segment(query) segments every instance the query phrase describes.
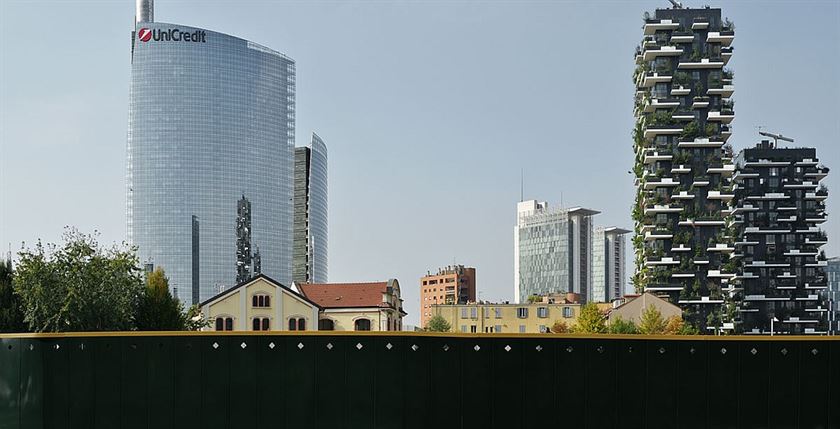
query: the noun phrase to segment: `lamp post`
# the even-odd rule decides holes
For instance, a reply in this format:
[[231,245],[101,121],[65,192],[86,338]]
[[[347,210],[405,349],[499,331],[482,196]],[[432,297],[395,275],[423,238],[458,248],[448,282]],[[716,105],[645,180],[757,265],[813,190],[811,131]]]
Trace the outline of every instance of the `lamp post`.
[[771,331],[770,335],[773,336],[774,336],[775,331],[774,326],[774,322],[778,322],[779,320],[774,316],[771,320]]

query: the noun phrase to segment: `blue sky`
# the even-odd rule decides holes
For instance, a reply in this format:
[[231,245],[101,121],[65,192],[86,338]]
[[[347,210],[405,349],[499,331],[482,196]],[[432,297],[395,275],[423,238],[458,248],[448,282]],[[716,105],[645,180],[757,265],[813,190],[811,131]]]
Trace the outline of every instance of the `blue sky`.
[[[631,139],[633,51],[641,38],[642,12],[668,6],[668,1],[510,1],[506,2],[194,1],[157,0],[155,20],[197,26],[246,38],[287,54],[297,61],[297,144],[305,144],[312,129],[325,139],[330,151],[330,279],[335,282],[399,278],[411,324],[418,320],[418,277],[453,262],[475,266],[482,299],[505,300],[513,298],[513,229],[521,168],[525,170],[525,197],[602,210],[595,223],[632,228],[629,210],[633,196]],[[57,242],[65,224],[100,233],[104,243],[125,239],[124,186],[130,39],[134,10],[133,1],[0,1],[0,6],[0,243],[4,252],[38,240]],[[736,121],[732,142],[736,150],[755,144],[759,125],[795,138],[797,146],[815,146],[822,161],[834,170],[824,182],[832,192],[840,189],[840,1],[729,1],[716,4],[736,25],[735,54],[729,66],[735,71]],[[824,248],[829,256],[840,254],[837,216],[825,224],[831,243]],[[828,211],[834,214],[838,196],[829,197]],[[705,3],[683,1],[686,6],[702,7]]]

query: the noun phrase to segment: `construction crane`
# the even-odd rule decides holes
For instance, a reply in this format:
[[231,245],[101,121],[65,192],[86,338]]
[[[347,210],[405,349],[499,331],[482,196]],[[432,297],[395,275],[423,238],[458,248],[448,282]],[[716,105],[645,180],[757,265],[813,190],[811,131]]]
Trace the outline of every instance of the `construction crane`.
[[675,9],[682,9],[683,7],[682,3],[675,0],[669,0]]
[[776,134],[762,131],[759,131],[759,134],[762,136],[773,138],[773,146],[774,148],[778,146],[778,141],[780,140],[790,142],[794,142],[793,138],[786,137],[780,134]]

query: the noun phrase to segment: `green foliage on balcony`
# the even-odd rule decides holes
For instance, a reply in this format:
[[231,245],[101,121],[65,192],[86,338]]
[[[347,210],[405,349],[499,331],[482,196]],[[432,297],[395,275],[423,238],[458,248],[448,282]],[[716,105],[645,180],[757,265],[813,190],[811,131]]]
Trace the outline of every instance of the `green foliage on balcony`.
[[651,127],[658,126],[662,126],[673,125],[677,123],[672,116],[672,111],[658,110],[651,114],[646,117],[646,124]]
[[702,57],[701,53],[698,48],[695,47],[692,52],[689,58],[689,61],[694,62],[699,62]]
[[691,153],[688,151],[678,151],[674,153],[672,160],[672,165],[686,165],[691,163],[692,157]]
[[722,71],[722,75],[723,79],[734,79],[734,73],[731,69],[727,68],[724,68]]
[[[681,231],[683,232],[676,233],[673,238],[673,244],[679,245],[680,244],[689,244],[692,240],[693,236],[692,232],[688,231]],[[684,261],[685,262],[688,260]]]
[[691,141],[700,135],[699,125],[694,121],[693,121],[686,124],[683,128],[681,135],[682,139]]
[[691,82],[691,77],[688,73],[684,72],[676,72],[672,79],[672,84],[675,86],[680,86],[687,87]]

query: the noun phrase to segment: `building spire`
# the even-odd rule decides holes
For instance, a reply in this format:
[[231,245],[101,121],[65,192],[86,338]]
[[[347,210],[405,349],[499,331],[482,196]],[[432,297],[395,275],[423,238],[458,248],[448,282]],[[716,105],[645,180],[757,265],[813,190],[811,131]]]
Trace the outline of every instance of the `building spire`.
[[135,21],[136,23],[145,22],[154,22],[154,0],[136,0],[136,8]]

